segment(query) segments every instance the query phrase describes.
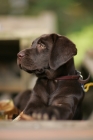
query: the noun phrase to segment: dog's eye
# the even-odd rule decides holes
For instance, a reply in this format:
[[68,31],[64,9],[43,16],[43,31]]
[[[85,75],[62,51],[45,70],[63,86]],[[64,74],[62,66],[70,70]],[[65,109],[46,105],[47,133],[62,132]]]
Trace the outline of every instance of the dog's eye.
[[45,44],[44,44],[40,42],[39,44],[42,49],[45,49],[46,48]]
[[47,47],[45,45],[41,43],[41,48],[44,49]]

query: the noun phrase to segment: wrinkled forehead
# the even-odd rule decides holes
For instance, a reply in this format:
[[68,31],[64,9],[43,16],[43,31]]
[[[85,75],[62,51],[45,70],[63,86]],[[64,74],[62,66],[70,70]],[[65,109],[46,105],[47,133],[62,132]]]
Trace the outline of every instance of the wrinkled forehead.
[[32,40],[32,44],[33,46],[37,44],[40,40],[45,38],[49,36],[49,34],[44,34],[34,40],[33,42]]
[[34,40],[34,41],[38,42],[38,41],[43,39],[45,40],[49,39],[47,40],[51,40],[53,36],[57,37],[61,37],[61,35],[53,33],[51,34],[44,34]]

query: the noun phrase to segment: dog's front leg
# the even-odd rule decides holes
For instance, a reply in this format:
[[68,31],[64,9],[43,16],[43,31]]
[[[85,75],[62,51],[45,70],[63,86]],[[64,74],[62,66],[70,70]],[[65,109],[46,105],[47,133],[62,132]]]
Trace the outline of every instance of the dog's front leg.
[[39,95],[38,97],[38,95],[34,93],[33,95],[32,93],[31,99],[30,97],[29,101],[26,106],[24,110],[23,109],[23,113],[28,115],[32,116],[33,113],[38,112],[42,109],[46,107],[46,106],[43,100],[42,101],[42,97],[41,99]]
[[46,107],[42,108],[39,110],[35,112],[34,111],[33,118],[35,115],[35,119],[48,120],[55,120],[53,119],[58,120],[69,120],[73,119],[76,107],[77,107],[76,102],[74,105],[74,101],[73,98],[67,98],[59,97],[61,98],[57,98],[53,99],[51,103]]
[[35,119],[40,120],[69,120],[73,119],[73,113],[71,108],[66,106],[62,107],[55,106],[51,106],[49,107],[41,109],[39,112],[34,112],[33,116],[32,114],[33,118],[35,117]]

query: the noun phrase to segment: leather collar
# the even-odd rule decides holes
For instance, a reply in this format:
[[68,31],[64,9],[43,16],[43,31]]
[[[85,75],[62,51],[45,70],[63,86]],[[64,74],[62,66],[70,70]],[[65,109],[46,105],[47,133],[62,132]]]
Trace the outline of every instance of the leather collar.
[[80,75],[70,75],[66,76],[63,76],[55,79],[60,81],[63,80],[78,80],[80,77]]

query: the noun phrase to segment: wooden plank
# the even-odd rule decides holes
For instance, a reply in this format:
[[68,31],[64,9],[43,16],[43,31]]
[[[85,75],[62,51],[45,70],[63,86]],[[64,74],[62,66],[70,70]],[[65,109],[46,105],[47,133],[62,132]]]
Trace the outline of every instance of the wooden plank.
[[0,139],[3,140],[36,140],[69,140],[93,140],[93,121],[34,121],[26,122],[23,121],[19,122],[0,122]]
[[0,84],[0,92],[4,92],[11,93],[17,92],[18,93],[24,91],[26,87],[23,85],[23,86],[19,84],[20,85],[16,84],[6,84],[8,85],[4,84]]

